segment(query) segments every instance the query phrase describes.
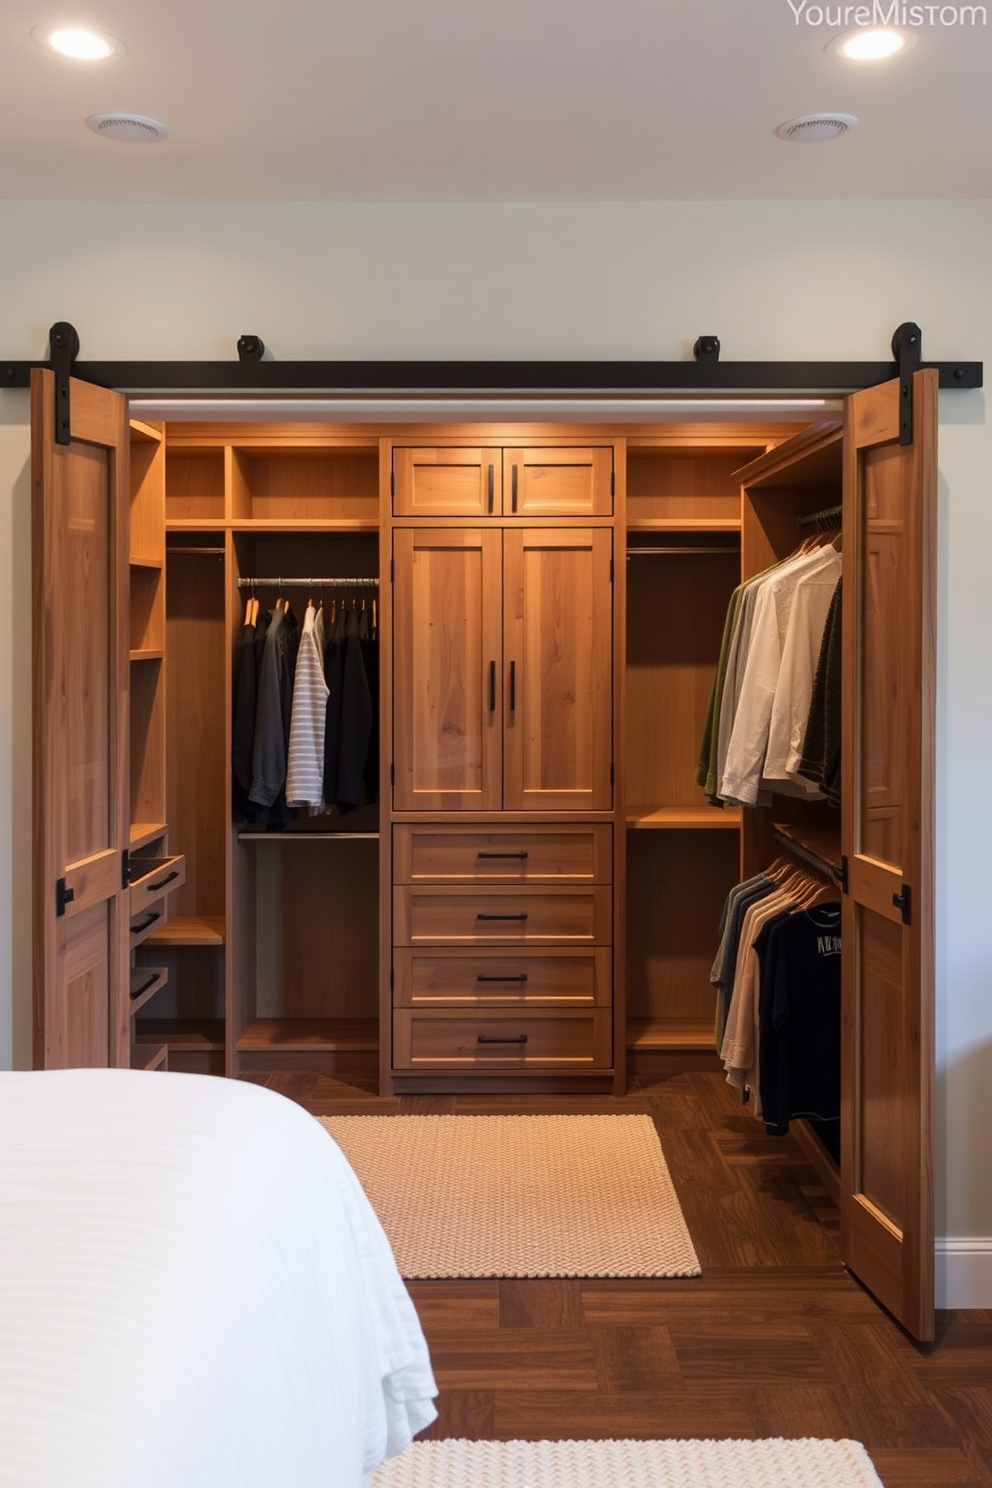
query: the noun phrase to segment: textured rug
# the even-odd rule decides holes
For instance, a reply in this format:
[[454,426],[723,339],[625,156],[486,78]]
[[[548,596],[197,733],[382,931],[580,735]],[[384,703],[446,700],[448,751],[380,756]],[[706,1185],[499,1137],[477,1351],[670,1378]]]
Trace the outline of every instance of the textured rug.
[[402,1276],[409,1279],[471,1277],[681,1277],[698,1275],[700,1268],[653,1124],[648,1116],[374,1116],[320,1118],[350,1161],[389,1238]]
[[378,1468],[370,1479],[370,1488],[736,1488],[883,1488],[863,1445],[849,1440],[771,1439],[754,1441],[654,1441],[472,1442],[460,1440],[416,1442]]

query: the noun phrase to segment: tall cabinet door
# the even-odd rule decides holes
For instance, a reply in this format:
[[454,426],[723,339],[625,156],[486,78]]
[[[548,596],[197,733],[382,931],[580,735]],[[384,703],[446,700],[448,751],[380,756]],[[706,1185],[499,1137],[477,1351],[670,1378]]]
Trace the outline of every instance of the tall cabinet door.
[[504,533],[504,808],[508,810],[583,810],[612,808],[612,531],[588,528],[516,529]]
[[843,1143],[841,1173],[842,1244],[845,1262],[916,1339],[933,1339],[933,1220],[931,1122],[934,1046],[933,848],[937,372],[924,370],[913,377],[914,435],[912,445],[899,444],[900,384],[894,380],[849,398],[845,431],[844,524],[844,669],[842,850],[849,866],[843,929]]
[[126,600],[128,593],[128,434],[126,401],[121,395],[70,379],[70,443],[58,444],[55,437],[55,378],[49,370],[32,373],[32,397],[35,825],[34,1060],[37,1067],[100,1066],[129,1063],[128,893],[122,886],[123,853],[128,844],[128,669]]
[[393,799],[395,810],[499,810],[501,803],[501,719],[500,530],[494,529],[396,529],[394,533],[394,776]]

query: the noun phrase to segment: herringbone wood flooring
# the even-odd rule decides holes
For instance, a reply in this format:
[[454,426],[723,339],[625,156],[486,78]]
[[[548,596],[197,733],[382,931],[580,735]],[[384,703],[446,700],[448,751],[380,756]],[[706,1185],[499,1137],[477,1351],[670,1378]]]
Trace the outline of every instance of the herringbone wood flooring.
[[388,1113],[646,1112],[655,1119],[702,1267],[702,1278],[676,1281],[598,1280],[423,1281],[409,1284],[428,1340],[440,1391],[438,1420],[426,1435],[469,1438],[734,1437],[792,1436],[851,1437],[864,1443],[886,1488],[992,1488],[992,1312],[940,1313],[935,1344],[915,1345],[842,1268],[836,1246],[837,1214],[793,1140],[771,1138],[739,1105],[720,1074],[696,1072],[634,1083],[622,1102],[606,1097],[377,1097],[364,1081],[286,1072],[256,1078],[319,1115]]

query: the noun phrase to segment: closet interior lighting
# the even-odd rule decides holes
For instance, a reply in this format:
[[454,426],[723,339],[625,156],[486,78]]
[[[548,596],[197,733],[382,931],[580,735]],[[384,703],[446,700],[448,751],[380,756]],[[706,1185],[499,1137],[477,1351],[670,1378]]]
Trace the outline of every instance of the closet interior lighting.
[[123,54],[126,49],[121,41],[108,33],[89,28],[46,24],[32,28],[32,37],[38,44],[72,60],[81,61],[104,61]]
[[239,577],[238,588],[271,587],[318,587],[341,588],[378,587],[379,579],[374,577],[335,577],[331,578],[305,577]]
[[849,61],[870,62],[886,60],[903,52],[915,43],[916,35],[890,27],[860,27],[838,34],[828,42],[825,49],[830,53]]

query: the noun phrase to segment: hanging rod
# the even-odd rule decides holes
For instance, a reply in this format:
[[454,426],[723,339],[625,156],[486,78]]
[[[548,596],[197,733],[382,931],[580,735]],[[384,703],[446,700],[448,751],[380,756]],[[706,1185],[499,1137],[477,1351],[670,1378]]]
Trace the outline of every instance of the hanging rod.
[[800,528],[830,523],[838,525],[842,517],[843,509],[842,505],[836,505],[814,512],[799,516],[796,524]]
[[224,547],[210,546],[193,546],[167,545],[166,551],[168,556],[181,555],[214,556],[223,557],[225,553]]
[[367,577],[244,577],[238,579],[238,588],[267,587],[320,587],[335,588],[378,587],[379,578]]
[[832,882],[841,884],[843,877],[842,870],[811,848],[800,843],[779,828],[773,828],[772,836],[776,843],[782,846],[795,858]]
[[640,555],[730,555],[739,556],[741,550],[735,546],[636,546],[627,548],[626,553],[628,558]]

